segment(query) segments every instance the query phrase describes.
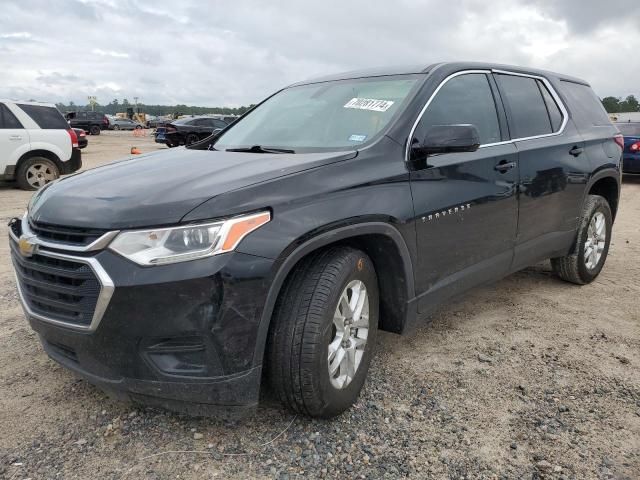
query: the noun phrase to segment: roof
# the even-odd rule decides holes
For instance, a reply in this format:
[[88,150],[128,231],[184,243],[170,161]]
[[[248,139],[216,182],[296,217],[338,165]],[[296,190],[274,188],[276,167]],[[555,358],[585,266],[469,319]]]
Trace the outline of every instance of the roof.
[[27,101],[18,100],[6,99],[1,99],[0,97],[0,103],[13,103],[18,104],[35,105],[51,107],[56,107],[54,103],[49,102]]
[[295,83],[290,86],[293,86],[339,80],[383,76],[409,74],[426,74],[441,69],[456,71],[472,69],[493,70],[506,70],[517,73],[523,73],[543,76],[546,77],[555,77],[559,79],[589,85],[586,81],[578,78],[563,74],[537,69],[525,67],[493,63],[477,62],[444,62],[428,65],[411,65],[382,67],[351,71],[318,77],[304,81]]

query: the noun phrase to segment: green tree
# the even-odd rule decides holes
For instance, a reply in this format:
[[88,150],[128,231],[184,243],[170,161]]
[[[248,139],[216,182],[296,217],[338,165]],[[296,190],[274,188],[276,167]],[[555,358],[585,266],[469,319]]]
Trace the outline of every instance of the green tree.
[[618,98],[610,96],[602,98],[602,103],[605,109],[608,113],[616,113],[620,112],[620,102],[619,98]]

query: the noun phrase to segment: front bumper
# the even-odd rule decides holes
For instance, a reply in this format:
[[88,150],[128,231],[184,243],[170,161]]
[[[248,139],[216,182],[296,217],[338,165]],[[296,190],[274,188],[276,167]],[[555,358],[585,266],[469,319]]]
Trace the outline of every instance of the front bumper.
[[[100,318],[94,318],[90,327],[57,324],[35,313],[24,290],[30,288],[18,274],[18,284],[25,313],[32,328],[38,333],[45,351],[53,359],[104,390],[139,402],[194,414],[209,414],[253,408],[258,402],[261,373],[261,359],[256,361],[256,345],[260,320],[267,293],[273,260],[235,252],[189,262],[143,268],[106,249],[95,252],[63,253],[69,261],[84,263],[94,270],[97,264],[102,271],[99,277],[101,284],[111,283],[108,301]],[[23,262],[15,233],[11,241],[12,259],[17,270]],[[34,255],[53,259],[62,252],[40,246]]]

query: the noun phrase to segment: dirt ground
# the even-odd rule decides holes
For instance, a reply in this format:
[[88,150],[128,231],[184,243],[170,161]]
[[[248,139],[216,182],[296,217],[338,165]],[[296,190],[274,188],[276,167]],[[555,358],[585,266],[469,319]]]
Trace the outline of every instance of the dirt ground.
[[[553,276],[547,262],[513,275],[496,284],[473,291],[437,312],[432,321],[410,337],[379,334],[376,355],[364,391],[354,408],[332,421],[316,421],[294,416],[271,401],[261,406],[254,417],[240,421],[193,418],[117,402],[47,358],[24,318],[17,297],[7,241],[0,240],[0,477],[13,479],[232,478],[577,478],[640,479],[640,178],[625,178],[610,254],[603,272],[593,284],[581,287],[562,282]],[[90,140],[82,156],[87,169],[127,156],[134,145],[144,152],[159,148],[151,138],[134,138],[130,132],[107,132]],[[23,213],[30,193],[0,186],[0,239],[7,239],[6,221]]]

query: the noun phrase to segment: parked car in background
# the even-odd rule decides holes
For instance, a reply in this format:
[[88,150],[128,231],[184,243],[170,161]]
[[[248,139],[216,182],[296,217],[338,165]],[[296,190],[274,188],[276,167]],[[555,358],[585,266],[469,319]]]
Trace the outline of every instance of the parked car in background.
[[88,145],[88,141],[86,133],[83,129],[78,129],[74,128],[73,130],[75,131],[78,138],[78,147],[76,148],[83,149]]
[[111,120],[109,128],[113,130],[132,130],[146,128],[142,124],[136,121],[126,118],[116,118]]
[[623,166],[623,171],[626,173],[640,174],[640,122],[630,122],[626,123],[617,123],[615,124],[623,135],[624,139]]
[[72,173],[81,167],[81,155],[75,130],[71,128],[63,116],[53,104],[34,102],[20,102],[0,100],[0,181],[15,181],[19,187],[25,190],[35,190],[58,178],[62,174]]
[[156,128],[162,125],[168,121],[169,121],[166,117],[162,117],[156,116],[158,117],[149,117],[146,123],[147,128]]
[[212,117],[189,117],[170,122],[163,125],[164,131],[156,132],[156,140],[158,143],[158,133],[164,138],[164,142],[170,147],[175,147],[181,145],[190,145],[209,136],[216,130],[220,130],[225,128],[230,124],[223,119]]
[[[437,307],[468,290],[547,259],[558,277],[576,284],[592,283],[605,265],[619,202],[623,140],[588,83],[572,76],[520,67],[478,63],[442,63],[433,65],[341,74],[294,84],[268,98],[218,136],[184,149],[158,151],[60,180],[32,199],[28,213],[10,222],[10,248],[22,305],[48,356],[106,390],[117,390],[135,401],[198,414],[256,408],[263,379],[292,411],[314,417],[332,417],[349,408],[358,397],[374,353],[378,329],[408,334]],[[23,255],[20,246],[39,244],[38,255]],[[51,247],[50,238],[60,231],[67,235]],[[603,292],[597,283],[589,289],[593,296]]]
[[103,129],[107,129],[109,126],[109,121],[106,115],[101,112],[94,112],[91,111],[87,112],[67,112],[66,117],[72,128],[80,128],[93,135],[99,135]]

